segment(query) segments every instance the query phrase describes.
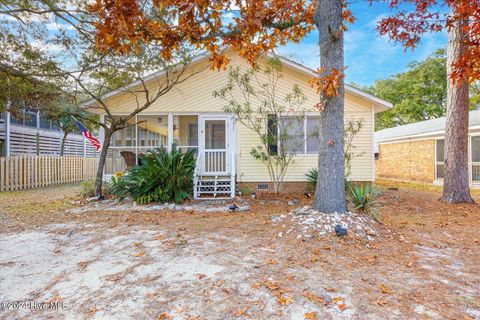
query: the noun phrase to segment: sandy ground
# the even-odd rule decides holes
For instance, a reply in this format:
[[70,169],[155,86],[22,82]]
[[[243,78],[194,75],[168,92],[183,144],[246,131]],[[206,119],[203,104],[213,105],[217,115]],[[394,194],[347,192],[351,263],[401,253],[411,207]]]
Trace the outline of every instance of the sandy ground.
[[70,202],[79,191],[78,186],[66,186],[0,194],[0,302],[27,301],[57,303],[58,309],[32,310],[25,304],[21,308],[0,310],[0,319],[317,319],[480,319],[480,205],[448,205],[438,202],[439,191],[402,185],[398,191],[386,189],[381,199],[384,224],[374,241],[328,235],[298,240],[295,234],[278,236],[286,227],[272,222],[272,217],[292,209],[286,205],[285,199],[258,199],[252,202],[252,211],[239,213],[215,213],[107,211],[73,214]]

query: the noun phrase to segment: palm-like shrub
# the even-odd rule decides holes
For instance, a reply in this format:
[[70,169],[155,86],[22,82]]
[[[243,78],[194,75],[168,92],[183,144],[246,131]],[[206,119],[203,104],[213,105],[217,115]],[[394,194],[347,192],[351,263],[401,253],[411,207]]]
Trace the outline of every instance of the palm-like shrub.
[[347,197],[348,199],[354,207],[354,209],[367,214],[374,218],[375,220],[380,221],[380,216],[377,209],[378,203],[378,198],[380,194],[380,190],[376,187],[370,184],[359,185],[355,185],[352,183],[347,184]]
[[175,145],[170,153],[164,147],[151,150],[142,157],[142,165],[132,168],[127,175],[119,180],[113,182],[120,187],[114,188],[116,193],[120,198],[129,195],[140,204],[156,202],[174,202],[179,203],[190,197],[193,189],[193,177],[195,166],[195,150],[190,150],[183,154]]
[[313,189],[314,191],[316,188],[318,176],[318,170],[317,168],[313,168],[309,170],[306,175],[309,183]]

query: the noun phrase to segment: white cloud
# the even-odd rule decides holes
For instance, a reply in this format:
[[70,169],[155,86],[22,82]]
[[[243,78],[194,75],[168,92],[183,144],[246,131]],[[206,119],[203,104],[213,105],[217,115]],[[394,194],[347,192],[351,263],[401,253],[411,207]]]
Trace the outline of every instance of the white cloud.
[[31,43],[32,47],[39,49],[43,51],[59,51],[64,49],[60,46],[55,44],[41,42],[41,41],[36,40],[32,42]]
[[45,25],[45,26],[48,30],[53,31],[60,31],[73,30],[75,29],[72,25],[63,23],[54,22],[50,22]]

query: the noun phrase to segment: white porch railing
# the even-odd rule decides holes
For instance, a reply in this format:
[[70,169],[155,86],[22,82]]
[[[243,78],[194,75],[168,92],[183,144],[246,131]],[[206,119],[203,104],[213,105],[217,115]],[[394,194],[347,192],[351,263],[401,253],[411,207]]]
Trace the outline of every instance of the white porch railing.
[[480,183],[480,162],[472,162],[472,182],[475,183]]
[[213,149],[209,150],[205,150],[204,153],[203,169],[204,173],[208,174],[221,173],[227,173],[227,151],[223,149]]
[[193,177],[194,196],[194,200],[198,198],[198,185],[200,172],[200,168],[199,164],[201,163],[201,159],[202,157],[201,153],[198,153],[197,155],[195,167]]

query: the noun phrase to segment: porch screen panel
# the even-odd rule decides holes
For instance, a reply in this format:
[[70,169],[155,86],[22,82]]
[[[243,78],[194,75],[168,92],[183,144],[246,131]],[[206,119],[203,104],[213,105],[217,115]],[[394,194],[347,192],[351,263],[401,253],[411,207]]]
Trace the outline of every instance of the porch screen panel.
[[227,157],[226,146],[226,122],[223,120],[205,120],[205,151],[204,168],[206,172],[216,173],[221,172],[226,172],[227,168],[227,162],[226,155]]
[[106,160],[105,165],[105,174],[114,174],[117,172],[122,172],[132,165],[131,160],[132,156],[135,156],[136,137],[135,124],[135,118],[133,118],[128,121],[128,126],[122,129],[117,131],[112,135],[111,139],[111,143],[108,151]]
[[472,174],[472,181],[475,182],[480,182],[480,136],[475,136],[471,137],[471,148]]
[[436,140],[436,180],[440,180],[444,178],[444,140],[442,139],[440,140]]

